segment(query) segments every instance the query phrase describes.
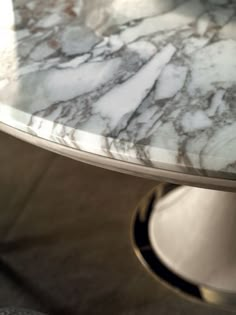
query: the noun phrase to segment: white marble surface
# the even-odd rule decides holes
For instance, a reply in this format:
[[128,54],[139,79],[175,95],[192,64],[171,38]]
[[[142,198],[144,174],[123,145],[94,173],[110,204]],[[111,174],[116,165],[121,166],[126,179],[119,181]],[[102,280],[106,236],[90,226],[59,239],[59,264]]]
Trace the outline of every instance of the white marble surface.
[[145,0],[50,0],[46,1],[36,0],[5,0],[0,2],[0,122],[39,137],[77,149],[137,164],[191,174],[236,179],[236,1],[226,0]]

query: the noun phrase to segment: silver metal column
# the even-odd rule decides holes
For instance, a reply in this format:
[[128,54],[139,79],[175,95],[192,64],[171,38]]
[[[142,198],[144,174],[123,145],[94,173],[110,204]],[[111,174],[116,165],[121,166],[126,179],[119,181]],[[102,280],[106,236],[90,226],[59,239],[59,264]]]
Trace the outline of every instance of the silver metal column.
[[156,190],[151,196],[155,196],[155,200],[150,205],[150,196],[146,199],[146,203],[142,200],[142,212],[139,205],[139,219],[145,218],[144,209],[146,206],[146,215],[149,210],[147,221],[147,237],[150,243],[150,248],[154,253],[160,262],[172,273],[178,278],[198,289],[203,300],[212,303],[227,305],[236,307],[236,194],[231,193],[190,187],[180,186],[165,194],[160,199],[160,191]]

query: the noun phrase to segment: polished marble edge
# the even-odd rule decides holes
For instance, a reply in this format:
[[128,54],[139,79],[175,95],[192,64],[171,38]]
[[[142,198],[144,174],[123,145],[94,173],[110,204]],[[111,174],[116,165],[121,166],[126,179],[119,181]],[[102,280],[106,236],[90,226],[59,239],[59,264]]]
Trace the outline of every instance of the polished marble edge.
[[33,136],[28,133],[12,127],[4,123],[0,123],[0,130],[19,139],[39,147],[66,157],[95,166],[102,167],[102,168],[118,172],[150,179],[178,184],[210,189],[236,192],[236,181],[212,177],[207,177],[196,175],[184,174],[172,171],[154,168],[123,161],[119,161],[114,159],[86,152],[68,147],[45,139],[37,136]]
[[[109,138],[103,136],[80,130],[75,130],[71,127],[67,127],[58,123],[56,125],[59,130],[63,130],[64,135],[73,133],[73,141],[70,139],[70,147],[68,144],[68,138],[50,133],[47,129],[55,128],[55,123],[51,121],[38,117],[34,117],[35,121],[37,118],[37,125],[43,124],[44,128],[40,128],[35,130],[33,126],[29,127],[28,121],[33,117],[28,113],[18,110],[7,105],[0,104],[0,122],[4,126],[13,127],[16,131],[11,133],[14,137],[21,133],[27,133],[30,139],[31,135],[34,138],[38,137],[43,147],[43,140],[49,145],[53,147],[52,149],[46,147],[50,151],[54,151],[55,146],[62,149],[55,152],[62,154],[62,152],[73,152],[72,158],[77,160],[81,159],[73,156],[77,154],[80,158],[82,153],[87,157],[91,156],[91,160],[98,160],[100,157],[102,161],[112,161],[108,164],[116,165],[115,169],[122,172],[117,166],[122,164],[126,165],[123,172],[148,178],[165,180],[164,176],[168,176],[167,181],[178,183],[193,185],[200,183],[200,186],[208,188],[211,187],[218,189],[218,184],[221,190],[226,190],[236,187],[236,180],[227,178],[227,174],[216,172],[208,172],[207,176],[203,175],[201,170],[184,167],[181,172],[181,167],[177,168],[167,164],[165,159],[171,154],[167,149],[154,147],[152,151],[156,151],[158,158],[158,166],[144,165],[137,158],[136,151],[127,151],[127,155],[121,155],[116,152],[105,150],[109,142]],[[210,179],[220,179],[220,183],[214,184]],[[229,186],[220,186],[225,182],[231,183]],[[148,171],[147,177],[142,172]],[[110,140],[113,144],[115,140],[111,138]],[[78,143],[75,141],[78,136]],[[95,162],[94,165],[101,165]],[[167,174],[177,174],[173,176]],[[129,173],[129,164],[131,170]],[[206,187],[203,182],[207,183]],[[133,174],[133,169],[136,172]],[[188,180],[183,179],[188,177]],[[64,154],[70,157],[70,155]],[[168,180],[172,178],[174,180]],[[193,181],[191,178],[195,178]]]
[[35,136],[78,150],[156,169],[164,169],[173,172],[232,180],[236,180],[235,150],[236,146],[235,134],[236,128],[234,109],[236,53],[235,26],[235,4],[228,0],[219,1],[181,0],[138,2],[140,7],[134,8],[133,2],[117,0],[88,2],[80,1],[71,1],[69,8],[66,0],[60,0],[56,6],[52,6],[47,2],[31,1],[29,5],[25,2],[15,0],[16,32],[6,28],[0,29],[7,48],[1,57],[2,64],[0,86],[0,121]]

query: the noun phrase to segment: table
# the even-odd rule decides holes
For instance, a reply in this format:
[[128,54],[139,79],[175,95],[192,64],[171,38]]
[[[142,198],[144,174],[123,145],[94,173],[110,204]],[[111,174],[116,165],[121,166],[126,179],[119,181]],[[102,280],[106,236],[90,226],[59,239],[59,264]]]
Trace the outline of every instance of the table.
[[[10,0],[0,4],[0,130],[44,148],[72,158],[106,168],[186,186],[163,184],[153,191],[138,205],[133,229],[134,233],[133,240],[140,259],[145,259],[151,269],[168,282],[182,290],[209,302],[235,306],[236,252],[234,242],[236,215],[235,209],[236,169],[236,113],[235,109],[236,89],[236,3],[229,0],[147,0],[98,0],[90,1],[74,0],[40,1]],[[144,253],[148,247],[148,256]]]

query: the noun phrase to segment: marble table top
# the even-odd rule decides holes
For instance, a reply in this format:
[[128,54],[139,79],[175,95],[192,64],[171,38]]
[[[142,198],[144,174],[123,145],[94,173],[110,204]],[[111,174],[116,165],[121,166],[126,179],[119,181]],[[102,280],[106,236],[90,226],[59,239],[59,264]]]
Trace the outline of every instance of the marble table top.
[[235,180],[236,176],[236,1],[228,0],[49,0],[5,0],[0,2],[0,122],[32,135],[78,150],[148,167],[189,174]]

